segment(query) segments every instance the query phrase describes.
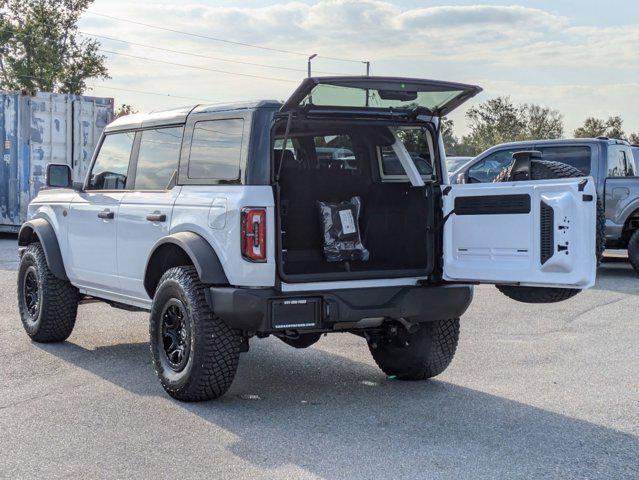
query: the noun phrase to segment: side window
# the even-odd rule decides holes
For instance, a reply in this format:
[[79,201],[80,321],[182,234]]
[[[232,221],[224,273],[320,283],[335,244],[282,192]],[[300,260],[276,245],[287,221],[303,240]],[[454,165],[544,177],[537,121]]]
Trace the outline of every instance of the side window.
[[634,159],[628,148],[621,146],[611,146],[608,151],[608,162],[607,177],[616,177],[633,176],[635,175],[634,168]]
[[[397,129],[397,134],[409,153],[418,171],[424,179],[431,180],[435,179],[436,175],[432,165],[431,155],[428,136],[431,134],[419,128],[406,127]],[[383,146],[378,149],[379,153],[381,172],[384,177],[406,178],[406,173],[399,159],[392,146]]]
[[567,146],[563,147],[543,147],[536,149],[542,152],[542,156],[543,160],[561,162],[572,166],[580,170],[585,175],[589,175],[591,170],[591,148],[587,146]]
[[141,131],[141,138],[135,178],[135,190],[166,190],[177,171],[183,132],[183,127],[172,127]]
[[87,190],[120,190],[126,188],[128,168],[135,136],[135,132],[124,132],[106,135],[102,144],[89,178]]
[[208,179],[232,181],[239,179],[244,129],[244,119],[225,119],[224,120],[204,121],[195,123],[190,152],[188,171],[188,177],[192,179]]
[[468,171],[468,179],[470,183],[492,183],[501,172],[511,164],[512,160],[512,155],[518,151],[522,151],[523,147],[518,149],[501,150],[493,153],[477,163],[471,166]]
[[630,162],[631,170],[632,168],[632,172],[631,174],[629,170],[629,176],[637,176],[637,166],[639,163],[639,147],[634,147],[630,150],[632,150],[632,161]]
[[331,135],[327,136],[317,136],[313,138],[318,168],[323,169],[354,171],[360,169],[355,155],[351,137],[348,135]]

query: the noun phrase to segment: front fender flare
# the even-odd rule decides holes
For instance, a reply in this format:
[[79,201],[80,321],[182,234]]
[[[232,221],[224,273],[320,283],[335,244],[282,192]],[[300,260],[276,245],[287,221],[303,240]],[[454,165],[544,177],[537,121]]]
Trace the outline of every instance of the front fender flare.
[[148,290],[146,283],[149,271],[149,267],[156,251],[164,245],[169,244],[175,245],[182,249],[189,257],[196,269],[199,277],[203,283],[213,285],[229,285],[228,279],[225,273],[222,265],[215,251],[208,241],[198,234],[191,232],[180,232],[164,237],[157,241],[152,248],[145,269],[145,286]]
[[44,251],[47,264],[53,275],[62,280],[69,281],[67,276],[59,245],[55,231],[51,224],[45,218],[37,218],[26,222],[21,226],[18,237],[18,246],[25,247],[33,242],[33,235],[35,235],[42,246]]

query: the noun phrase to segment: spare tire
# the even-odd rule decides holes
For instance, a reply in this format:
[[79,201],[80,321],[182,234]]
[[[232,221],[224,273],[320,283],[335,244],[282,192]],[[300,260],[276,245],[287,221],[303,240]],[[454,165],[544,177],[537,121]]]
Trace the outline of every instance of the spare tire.
[[319,341],[321,337],[321,333],[304,333],[295,338],[289,337],[279,337],[282,341],[288,345],[298,349],[302,349],[307,348],[313,345]]
[[[554,303],[566,300],[578,294],[581,290],[573,289],[542,287],[532,287],[505,285],[495,285],[503,294],[514,300],[525,303]],[[530,160],[530,180],[542,180],[562,178],[571,178],[584,176],[583,172],[572,166],[561,162],[538,160]],[[598,197],[597,205],[596,250],[597,266],[599,266],[605,249],[605,212],[602,201]],[[496,177],[495,182],[517,181],[512,175],[512,165],[504,170]]]

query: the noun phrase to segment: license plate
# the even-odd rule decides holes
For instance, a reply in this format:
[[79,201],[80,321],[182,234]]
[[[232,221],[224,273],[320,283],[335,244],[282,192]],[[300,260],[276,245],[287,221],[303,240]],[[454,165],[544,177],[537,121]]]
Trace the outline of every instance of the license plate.
[[271,321],[273,329],[311,329],[320,327],[321,298],[295,298],[293,299],[272,300],[271,305]]

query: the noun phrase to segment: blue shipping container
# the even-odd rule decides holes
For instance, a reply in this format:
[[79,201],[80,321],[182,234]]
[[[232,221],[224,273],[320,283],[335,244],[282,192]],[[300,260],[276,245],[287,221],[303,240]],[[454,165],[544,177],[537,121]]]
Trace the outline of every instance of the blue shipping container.
[[0,150],[2,154],[0,165],[0,231],[17,231],[26,218],[27,205],[45,183],[46,168],[49,163],[66,163],[72,167],[74,180],[84,179],[97,143],[105,126],[112,121],[114,114],[114,102],[112,98],[104,98],[39,92],[33,97],[14,92],[0,92]]

